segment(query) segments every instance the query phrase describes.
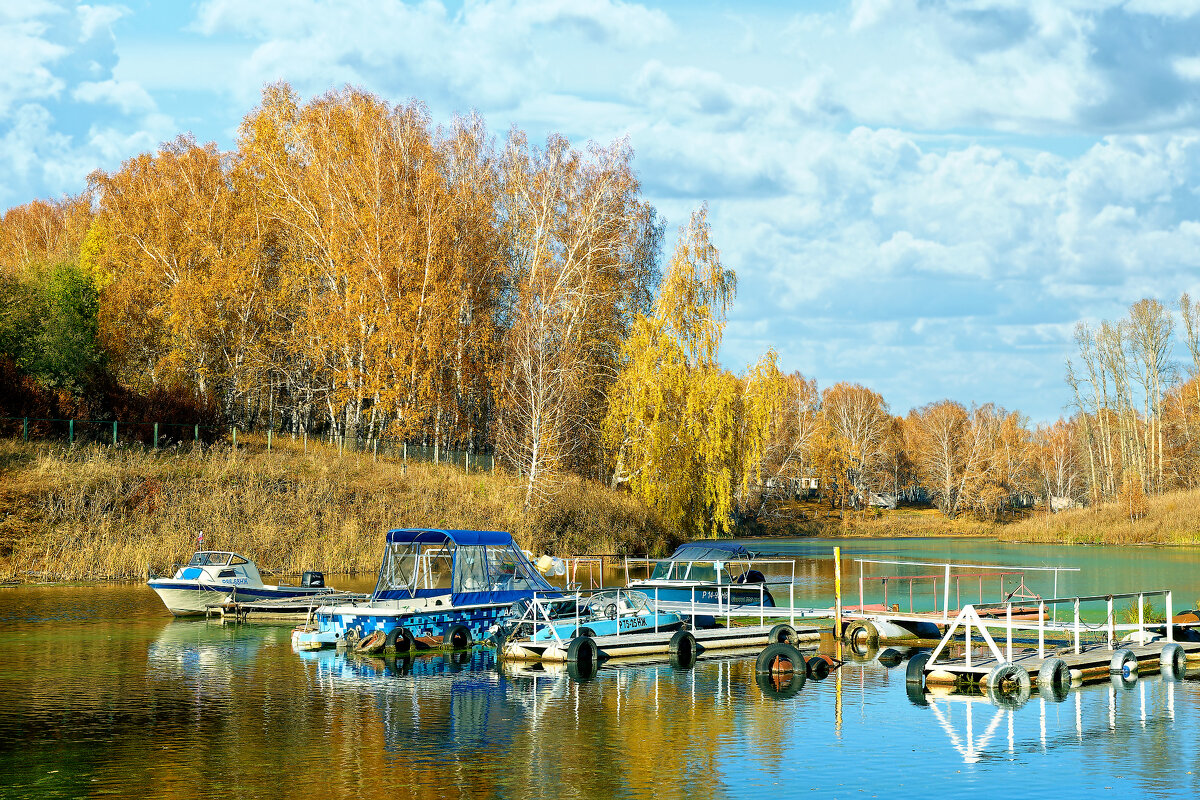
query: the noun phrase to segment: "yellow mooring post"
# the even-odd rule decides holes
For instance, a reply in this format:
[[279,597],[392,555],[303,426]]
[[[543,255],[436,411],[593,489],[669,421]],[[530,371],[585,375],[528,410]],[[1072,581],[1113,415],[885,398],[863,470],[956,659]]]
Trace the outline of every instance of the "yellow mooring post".
[[840,546],[834,546],[835,588],[835,611],[834,630],[835,646],[836,652],[835,657],[840,661],[841,657],[842,606],[841,589]]

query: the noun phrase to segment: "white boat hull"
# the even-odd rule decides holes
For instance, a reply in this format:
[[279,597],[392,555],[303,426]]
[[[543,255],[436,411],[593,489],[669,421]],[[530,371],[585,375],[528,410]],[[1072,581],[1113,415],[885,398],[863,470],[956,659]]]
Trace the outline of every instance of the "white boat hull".
[[198,586],[194,588],[174,588],[152,587],[171,613],[176,616],[186,616],[204,614],[209,606],[218,605],[228,601],[232,593],[232,589],[224,591],[206,587]]

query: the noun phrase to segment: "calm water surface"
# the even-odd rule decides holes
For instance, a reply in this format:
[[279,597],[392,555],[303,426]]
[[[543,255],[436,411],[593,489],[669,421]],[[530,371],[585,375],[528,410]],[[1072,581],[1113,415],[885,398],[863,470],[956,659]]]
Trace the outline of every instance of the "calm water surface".
[[[890,669],[867,657],[785,699],[774,699],[758,687],[748,656],[702,660],[690,671],[655,662],[603,669],[593,681],[575,682],[562,672],[496,667],[491,651],[477,650],[465,658],[365,659],[291,652],[287,626],[224,626],[215,622],[171,620],[152,591],[142,586],[0,589],[0,617],[7,632],[0,660],[0,796],[313,797],[827,797],[1150,796],[1194,796],[1200,788],[1195,742],[1200,740],[1200,682],[1143,678],[1130,689],[1100,685],[1075,690],[1060,704],[1036,697],[1016,710],[998,709],[979,697],[909,698],[902,667]],[[1114,581],[1168,583],[1189,596],[1200,594],[1190,573],[1196,551],[1087,548],[1046,552],[1046,562],[1098,567]],[[1031,563],[1041,552],[987,543],[908,543],[869,543],[873,551],[919,558],[949,555],[982,563]],[[826,597],[828,562],[800,561],[814,597]],[[824,558],[830,542],[789,544],[795,556]],[[843,547],[867,550],[859,539]]]

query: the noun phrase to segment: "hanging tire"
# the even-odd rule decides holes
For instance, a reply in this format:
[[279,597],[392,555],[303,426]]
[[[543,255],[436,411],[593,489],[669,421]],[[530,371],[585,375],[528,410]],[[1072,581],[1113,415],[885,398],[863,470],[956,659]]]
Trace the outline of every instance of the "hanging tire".
[[755,670],[757,674],[766,674],[796,672],[806,674],[806,663],[802,654],[791,644],[777,642],[768,645],[757,657]]
[[1187,661],[1186,653],[1179,643],[1171,643],[1164,646],[1160,655],[1160,671],[1163,677],[1169,679],[1181,679],[1186,675]]
[[1069,667],[1063,659],[1054,657],[1045,660],[1039,670],[1037,678],[1037,684],[1040,692],[1058,687],[1069,687],[1071,679]]
[[589,627],[583,627],[579,629],[577,636],[583,636],[591,638],[595,638],[596,634],[595,634],[594,630]]
[[820,656],[815,656],[808,659],[806,663],[806,676],[815,680],[822,680],[828,677],[830,669],[829,662],[824,658]]
[[772,700],[785,700],[795,696],[804,686],[806,679],[804,670],[787,673],[764,673],[756,674],[756,683],[765,697]]
[[392,652],[398,654],[407,654],[412,652],[416,644],[415,639],[410,631],[403,626],[398,625],[386,634],[384,653]]
[[931,651],[923,650],[913,654],[906,667],[906,684],[913,685],[923,689],[925,683],[925,667],[931,655]]
[[354,650],[355,654],[370,655],[380,652],[384,649],[387,636],[380,630],[375,630],[355,644]]
[[1115,651],[1110,662],[1110,674],[1117,674],[1126,679],[1136,678],[1138,674],[1139,668],[1137,659],[1131,650],[1124,648]]
[[570,640],[566,653],[566,660],[568,664],[575,664],[578,671],[582,674],[593,674],[599,665],[600,657],[599,649],[593,638],[585,636],[577,636]]
[[1028,671],[1022,666],[1006,662],[993,667],[987,676],[987,695],[994,705],[1004,708],[1013,709],[1020,708],[1029,700],[1032,684]]
[[797,637],[796,630],[790,625],[785,623],[775,625],[770,631],[768,635],[768,644],[779,643],[795,644]]
[[443,646],[453,650],[469,649],[472,645],[472,636],[470,630],[464,625],[460,624],[456,624],[449,627],[443,635]]
[[849,624],[846,630],[846,641],[852,645],[862,646],[864,650],[878,647],[879,639],[879,630],[871,621],[856,621]]
[[685,630],[678,630],[673,634],[668,646],[669,655],[672,666],[685,669],[689,668],[695,663],[698,647],[695,637],[689,632]]

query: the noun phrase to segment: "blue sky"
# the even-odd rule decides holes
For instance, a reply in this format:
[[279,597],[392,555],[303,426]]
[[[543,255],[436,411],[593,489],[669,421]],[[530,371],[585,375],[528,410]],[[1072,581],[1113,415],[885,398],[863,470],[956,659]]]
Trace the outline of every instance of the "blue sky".
[[1174,305],[1181,292],[1200,293],[1200,0],[1053,2],[860,0],[853,3],[636,3],[613,0],[500,0],[451,4],[389,0],[225,0],[81,5],[25,0],[0,7],[0,208],[79,191],[91,169],[110,169],[184,130],[227,147],[265,82],[285,79],[307,96],[351,82],[395,101],[419,97],[438,120],[477,109],[499,136],[514,124],[539,137],[558,130],[579,143],[629,136],[646,196],[675,229],[699,203],[708,202],[716,242],[740,279],[721,360],[736,371],[773,346],[786,370],[798,369],[824,387],[840,380],[863,382],[885,395],[895,413],[947,397],[967,404],[993,401],[1044,422],[1062,414],[1069,399],[1062,375],[1075,321],[1115,318],[1144,295]]

